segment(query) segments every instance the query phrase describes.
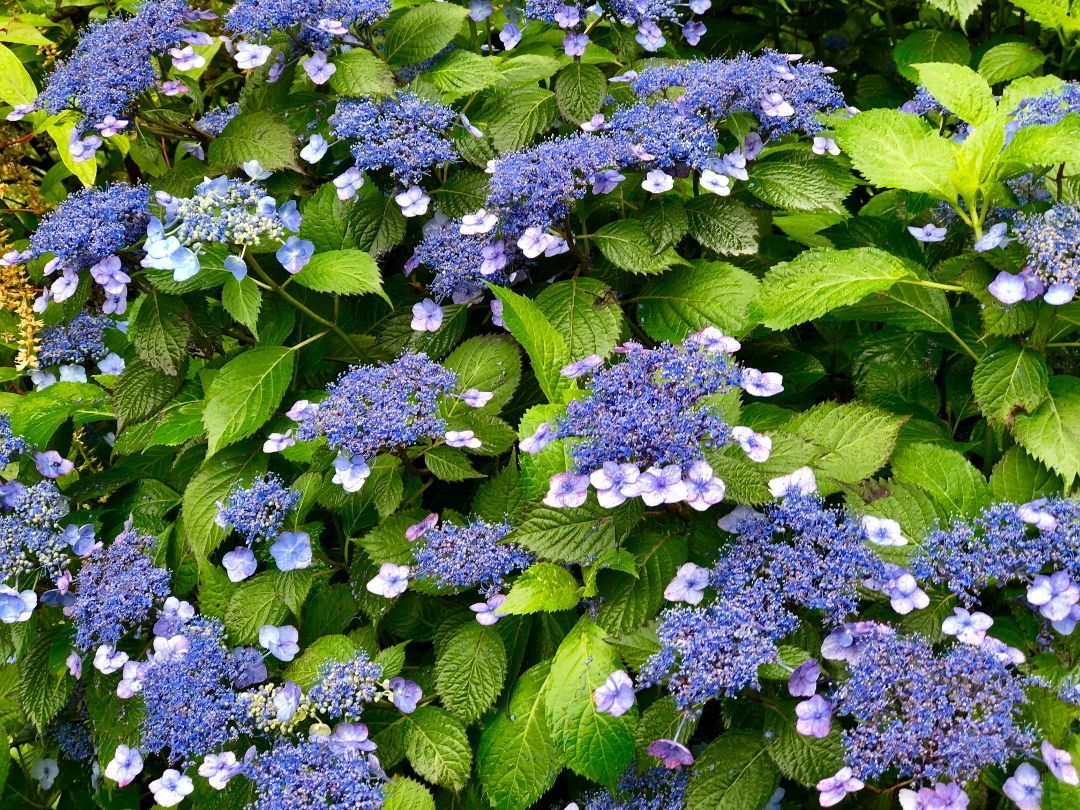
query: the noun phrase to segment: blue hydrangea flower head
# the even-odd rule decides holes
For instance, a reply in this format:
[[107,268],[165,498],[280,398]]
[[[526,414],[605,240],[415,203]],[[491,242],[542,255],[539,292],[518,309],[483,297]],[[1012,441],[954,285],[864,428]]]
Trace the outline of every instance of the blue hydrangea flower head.
[[432,269],[435,275],[428,289],[439,298],[451,296],[455,293],[469,293],[485,282],[506,285],[508,278],[504,268],[509,261],[502,240],[493,240],[484,235],[461,235],[458,222],[453,221],[442,224],[433,219],[424,229],[424,234],[415,251],[416,261]]
[[172,763],[188,763],[208,753],[215,753],[245,730],[246,713],[236,690],[248,671],[251,662],[243,656],[231,654],[226,644],[224,628],[219,620],[196,617],[183,627],[179,634],[186,640],[186,652],[169,654],[157,653],[145,666],[141,687],[146,713],[142,721],[140,749],[144,752],[161,753]]
[[1003,765],[1032,747],[1035,738],[1019,716],[1026,699],[1021,680],[1005,663],[975,645],[958,644],[939,654],[923,638],[881,634],[870,641],[856,661],[850,663],[850,677],[839,685],[834,698],[834,716],[850,716],[855,724],[842,734],[846,762],[860,779],[867,780],[893,770],[901,780],[966,782],[988,765]]
[[313,711],[322,717],[355,721],[359,719],[365,704],[374,701],[380,691],[379,681],[382,676],[382,666],[369,660],[367,654],[361,653],[349,661],[325,663],[320,669],[319,673],[305,697],[308,704]]
[[5,413],[0,413],[0,467],[6,466],[20,454],[26,452],[29,446],[25,439],[13,433],[10,416]]
[[632,767],[618,780],[616,793],[612,794],[605,790],[599,790],[583,797],[582,804],[583,810],[683,810],[685,803],[685,793],[690,775],[689,769],[683,768],[672,769],[662,768],[653,768],[645,771],[639,775],[636,767]]
[[10,585],[13,577],[39,570],[55,579],[70,559],[70,549],[60,522],[68,515],[70,508],[69,501],[58,489],[52,480],[43,480],[29,487],[16,486],[0,500],[0,581]]
[[423,355],[409,353],[390,363],[355,367],[344,373],[327,388],[328,396],[315,406],[310,406],[301,413],[296,435],[299,440],[313,440],[324,435],[330,447],[350,457],[368,460],[385,450],[414,444],[422,440],[440,438],[446,430],[445,421],[437,415],[437,407],[442,397],[450,393],[457,385],[457,375]]
[[230,527],[240,533],[249,545],[259,541],[275,538],[282,530],[287,514],[295,508],[300,498],[300,492],[287,487],[278,475],[271,473],[255,477],[247,488],[239,482],[235,483],[224,503],[219,502],[215,522],[223,528]]
[[386,17],[391,7],[389,0],[240,0],[230,8],[225,17],[226,25],[230,31],[257,39],[264,39],[272,32],[294,30],[301,42],[316,48],[325,48],[336,38],[346,36],[339,30],[370,25]]
[[134,629],[149,619],[155,607],[169,595],[170,571],[154,566],[148,551],[154,539],[127,527],[114,541],[93,551],[85,560],[74,582],[75,599],[69,610],[75,626],[74,647],[85,652],[99,645],[115,646],[127,631]]
[[1060,122],[1067,114],[1080,113],[1080,82],[1065,82],[1039,95],[1022,100],[1015,111],[1006,127],[1007,138],[1011,138],[1019,129],[1034,125],[1050,125]]
[[291,742],[285,739],[278,739],[269,750],[258,754],[244,766],[244,774],[256,785],[257,797],[247,810],[322,810],[327,807],[379,810],[383,801],[383,786],[380,769],[365,757],[332,744],[332,737],[311,741]]
[[132,246],[145,234],[150,215],[148,189],[143,186],[132,186],[122,183],[113,183],[103,189],[90,188],[73,193],[43,219],[30,241],[30,246],[35,255],[52,254],[73,271],[89,267],[125,248]]
[[182,40],[185,34],[185,13],[188,9],[185,0],[145,0],[133,16],[117,15],[89,27],[83,34],[74,52],[51,73],[36,103],[53,115],[72,108],[83,113],[82,128],[100,123],[110,116],[115,119],[128,119],[136,98],[156,85],[160,78],[155,58]]
[[426,100],[404,90],[394,97],[377,101],[369,98],[341,100],[328,122],[334,134],[352,143],[350,148],[359,170],[370,171],[386,168],[396,181],[407,187],[417,184],[436,166],[456,159],[458,154],[449,133],[457,120],[457,113],[449,107]]
[[1049,287],[1060,284],[1071,288],[1074,292],[1080,285],[1080,207],[1062,202],[1054,205],[1043,213],[1019,214],[1014,218],[1013,225],[1018,241],[1026,247],[1028,252],[1027,267]]
[[669,167],[684,163],[698,169],[704,168],[715,150],[718,142],[716,131],[708,120],[690,112],[686,112],[674,101],[662,100],[655,103],[644,101],[618,110],[611,116],[610,129],[612,137],[626,144],[627,148],[635,146],[652,156],[652,166]]
[[[741,370],[728,354],[708,351],[699,344],[689,340],[676,347],[666,343],[651,350],[634,343],[625,348],[624,359],[591,375],[586,396],[568,404],[565,416],[556,422],[552,437],[573,439],[572,456],[578,473],[589,473],[609,462],[661,467],[672,464],[687,465],[704,457],[704,450],[730,443],[730,428],[708,403],[708,397],[731,390],[739,384]],[[657,430],[656,425],[665,425],[665,430]]]
[[221,134],[227,124],[240,113],[240,104],[235,102],[209,110],[201,117],[194,122],[194,126],[207,134],[215,137]]
[[41,366],[64,365],[85,365],[102,359],[109,352],[104,343],[104,335],[105,329],[113,326],[113,321],[107,316],[84,311],[78,314],[70,323],[49,327],[42,331],[40,338],[40,348],[37,353],[37,360]]
[[458,589],[478,587],[485,596],[490,596],[499,591],[506,576],[532,564],[533,556],[516,544],[502,542],[512,529],[508,523],[491,524],[479,519],[472,519],[464,526],[447,523],[427,531],[417,540],[413,550],[415,578],[429,581],[439,586]]

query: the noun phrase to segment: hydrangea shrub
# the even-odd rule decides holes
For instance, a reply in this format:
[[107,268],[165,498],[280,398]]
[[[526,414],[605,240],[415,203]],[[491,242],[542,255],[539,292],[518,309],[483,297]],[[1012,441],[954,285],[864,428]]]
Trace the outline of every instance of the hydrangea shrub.
[[1080,18],[1067,2],[604,0],[592,5],[544,0],[145,0],[113,4],[16,0],[0,23],[0,590],[0,808],[185,807],[213,810],[779,810],[818,806],[944,810],[1080,808],[1080,299]]

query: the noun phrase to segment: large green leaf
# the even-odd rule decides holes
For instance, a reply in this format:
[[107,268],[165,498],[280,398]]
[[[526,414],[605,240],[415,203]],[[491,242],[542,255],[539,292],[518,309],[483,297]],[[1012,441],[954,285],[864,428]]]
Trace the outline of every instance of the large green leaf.
[[525,614],[543,611],[555,611],[572,609],[578,604],[579,583],[570,572],[563,567],[550,563],[537,563],[524,571],[517,579],[499,610],[508,615]]
[[[742,202],[710,193],[699,196],[687,203],[685,210],[690,234],[703,246],[724,256],[750,255],[757,252],[761,235],[761,222],[753,210]],[[647,223],[649,212],[649,208],[643,214],[643,224]],[[766,183],[764,179],[758,188],[765,188]]]
[[389,299],[383,290],[380,270],[374,258],[369,254],[359,250],[336,250],[315,254],[303,268],[292,277],[295,282],[309,288],[322,292],[338,294],[354,294],[375,293],[390,303]]
[[638,315],[643,329],[656,340],[679,342],[691,333],[713,325],[726,333],[736,335],[745,332],[752,324],[748,308],[758,293],[759,281],[750,273],[727,263],[696,260],[687,265],[678,267],[663,275],[647,281],[638,295]]
[[605,640],[605,632],[587,617],[583,617],[567,635],[559,646],[544,688],[546,715],[553,742],[562,753],[567,765],[577,773],[612,788],[632,758],[634,750],[633,733],[637,712],[633,709],[618,718],[597,711],[593,698],[593,691],[601,686],[610,674],[621,667],[615,651]]
[[398,17],[389,25],[386,33],[383,51],[385,59],[392,65],[408,65],[415,64],[434,56],[447,46],[458,32],[468,13],[467,8],[449,3],[431,3],[413,7]]
[[436,683],[442,703],[459,719],[467,725],[476,719],[493,704],[501,691],[507,672],[506,651],[501,637],[495,627],[482,625],[473,620],[457,628],[451,636],[440,644],[437,651],[435,669]]
[[268,111],[255,111],[240,114],[227,123],[221,134],[212,141],[208,149],[208,160],[214,166],[223,170],[239,168],[245,161],[257,160],[264,169],[274,171],[279,169],[296,167],[296,138],[290,127],[281,119]]
[[608,355],[619,340],[625,327],[622,311],[607,287],[602,282],[589,278],[578,278],[549,284],[535,299],[536,304],[552,325],[565,339],[571,357],[580,358],[593,354]]
[[801,253],[793,260],[776,265],[765,275],[758,299],[750,314],[772,329],[783,329],[818,317],[833,309],[855,303],[870,293],[887,290],[899,281],[917,276],[906,262],[880,249],[867,247],[844,250],[829,248],[815,248]]
[[764,738],[762,734],[744,731],[731,731],[721,736],[710,744],[697,759],[686,792],[686,810],[741,810],[763,807],[767,804],[779,781],[779,772],[763,746]]
[[203,417],[209,444],[208,454],[213,455],[218,449],[248,436],[263,425],[280,403],[292,376],[296,352],[286,347],[256,347],[235,357],[220,370],[209,387]]
[[555,88],[557,105],[561,114],[572,123],[580,124],[589,120],[599,112],[608,91],[607,80],[603,73],[595,66],[575,61],[563,69],[557,77]]
[[341,95],[348,96],[375,95],[392,93],[395,88],[395,80],[393,72],[386,63],[366,49],[356,48],[341,54],[332,59],[336,70],[331,76],[329,82],[332,89]]
[[612,221],[600,228],[592,238],[606,259],[621,269],[635,274],[655,274],[662,273],[681,259],[672,248],[657,249],[645,233],[640,222],[630,219]]
[[1080,473],[1080,378],[1069,376],[1059,375],[1049,378],[1049,397],[1031,414],[1018,415],[1013,426],[1013,433],[1018,443],[1034,457],[1062,476],[1069,485]]
[[559,508],[536,502],[529,504],[520,523],[508,538],[543,558],[557,562],[583,562],[613,548],[641,517],[642,507],[635,498],[614,509],[603,509],[591,495],[583,506],[575,508]]
[[572,383],[560,374],[560,369],[570,362],[569,350],[564,339],[548,320],[535,302],[506,288],[493,286],[492,291],[503,304],[503,318],[507,328],[523,347],[531,362],[533,373],[546,397],[552,402],[560,401],[562,392],[572,387]]
[[404,740],[405,750],[411,764],[417,773],[430,782],[458,791],[464,787],[471,771],[472,753],[464,728],[454,717],[444,710],[433,706],[425,706],[408,715],[402,715],[405,727]]
[[982,412],[993,425],[1011,425],[1018,413],[1032,413],[1049,395],[1047,366],[1043,357],[1029,347],[1010,342],[1002,342],[993,347],[984,354],[976,365],[972,377],[972,390]]
[[983,475],[958,451],[928,443],[920,443],[901,447],[893,457],[892,466],[894,477],[901,482],[915,485],[927,492],[947,513],[958,516],[974,514],[989,504],[989,488]]
[[544,708],[544,687],[550,668],[550,662],[543,662],[523,673],[518,679],[511,694],[508,710],[495,715],[484,727],[477,750],[477,776],[494,810],[526,810],[548,789],[563,766],[562,755],[551,739]]
[[917,64],[913,66],[919,78],[919,82],[929,90],[932,96],[953,114],[970,124],[977,126],[987,121],[996,112],[996,104],[990,87],[986,79],[967,66],[945,62]]
[[151,290],[140,299],[137,309],[129,324],[129,338],[139,357],[152,367],[172,376],[177,375],[187,355],[187,344],[191,334],[190,328],[185,318],[185,307],[180,299]]

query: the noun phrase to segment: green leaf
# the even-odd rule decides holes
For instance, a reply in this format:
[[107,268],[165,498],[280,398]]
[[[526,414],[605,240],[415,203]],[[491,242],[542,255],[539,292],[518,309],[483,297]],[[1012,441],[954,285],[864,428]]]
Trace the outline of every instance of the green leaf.
[[997,109],[992,90],[985,79],[969,67],[945,62],[939,63],[925,63],[913,65],[919,79],[919,83],[926,87],[934,98],[953,114],[968,123],[977,126],[987,121]]
[[950,176],[958,169],[953,144],[937,134],[920,117],[889,109],[872,109],[835,123],[836,139],[843,150],[850,158],[854,167],[871,183],[880,186],[930,194],[941,199],[949,199],[956,190]]
[[850,173],[830,158],[813,156],[796,161],[789,151],[774,159],[755,161],[748,170],[749,175],[748,190],[762,201],[782,209],[792,211],[845,213],[842,203],[854,187],[856,182]]
[[425,452],[424,459],[429,471],[442,481],[455,482],[471,479],[484,477],[484,474],[477,471],[463,452],[457,448],[446,446],[438,446]]
[[300,655],[287,666],[284,676],[296,683],[306,690],[314,680],[323,664],[330,662],[348,662],[357,656],[357,647],[347,636],[334,634],[320,637],[307,646]]
[[382,806],[384,810],[435,810],[435,803],[430,791],[420,783],[407,777],[397,777],[385,798]]
[[136,312],[129,325],[129,338],[139,357],[152,367],[172,376],[177,375],[187,356],[187,344],[192,332],[184,316],[186,309],[181,299],[154,291],[150,291],[140,299]]
[[240,584],[229,601],[224,620],[231,641],[236,645],[253,644],[257,643],[260,628],[265,625],[282,625],[287,615],[288,611],[276,588],[273,573],[265,572]]
[[709,745],[696,760],[686,791],[686,810],[744,810],[761,807],[767,804],[779,781],[779,772],[763,746],[763,736],[759,733],[738,730],[725,733]]
[[129,362],[119,377],[113,395],[112,402],[117,418],[117,427],[121,430],[127,425],[143,421],[157,412],[172,398],[179,386],[178,380],[154,368],[142,360]]
[[1036,499],[1060,492],[1064,489],[1064,483],[1060,477],[1049,470],[1019,447],[1013,447],[1006,451],[991,472],[989,483],[992,499],[996,502],[1026,503]]
[[75,682],[62,666],[59,670],[49,664],[55,656],[54,649],[59,643],[69,647],[65,638],[61,637],[56,629],[40,628],[29,648],[22,656],[19,662],[19,681],[18,688],[19,702],[29,722],[35,726],[43,733],[46,726],[65,704]]
[[926,0],[930,5],[944,12],[957,19],[962,27],[970,16],[981,4],[983,0]]
[[597,67],[576,61],[563,68],[558,75],[555,86],[556,101],[559,111],[564,118],[576,125],[590,120],[599,112],[607,94],[607,80],[604,75]]
[[345,53],[340,54],[333,59],[333,63],[337,69],[330,77],[329,84],[337,94],[347,96],[384,95],[393,93],[396,86],[393,72],[388,65],[368,50],[361,48],[355,48]]
[[508,537],[508,541],[516,542],[541,557],[556,562],[584,562],[614,547],[629,531],[640,518],[642,507],[635,498],[614,509],[605,509],[591,496],[581,508],[558,508],[535,502],[529,504],[520,523]]
[[901,75],[913,83],[918,83],[918,76],[912,65],[933,62],[945,62],[965,65],[969,62],[971,54],[966,37],[956,31],[920,30],[908,35],[894,47],[894,60]]
[[1023,42],[1005,42],[991,48],[983,54],[978,67],[979,74],[991,85],[1025,76],[1042,65],[1047,59],[1046,55],[1033,45]]
[[1046,363],[1042,356],[1029,347],[1010,342],[1002,342],[988,350],[976,364],[972,377],[972,391],[980,408],[991,424],[999,426],[1011,426],[1018,412],[1031,413],[1049,396],[1048,384],[1049,374]]
[[554,745],[561,751],[568,766],[577,773],[613,789],[616,782],[631,760],[634,752],[633,729],[636,722],[636,707],[618,718],[597,711],[592,694],[614,671],[622,668],[613,648],[605,642],[605,632],[587,617],[582,617],[559,645],[544,690],[546,716]]
[[438,646],[435,665],[435,678],[441,701],[466,726],[481,716],[494,702],[501,691],[507,672],[507,660],[505,647],[499,632],[492,626],[486,627],[474,621],[469,621],[457,629],[451,637]]
[[554,94],[542,88],[534,87],[516,91],[501,101],[487,129],[497,150],[501,152],[517,150],[529,143],[538,134],[548,129],[554,119],[556,112],[556,100]]
[[983,475],[958,451],[928,443],[902,446],[894,456],[891,464],[895,480],[920,487],[950,514],[958,516],[974,514],[989,503],[989,489]]
[[684,537],[674,535],[660,527],[650,528],[648,524],[626,540],[625,548],[637,558],[638,566],[633,574],[615,570],[597,573],[598,588],[603,601],[596,615],[596,622],[613,635],[618,636],[642,625],[657,614],[663,604],[663,591],[674,576],[679,565],[687,561],[687,545]]
[[74,130],[74,122],[50,125],[45,129],[55,143],[59,155],[64,166],[76,177],[81,181],[84,187],[89,187],[94,184],[97,173],[97,164],[96,159],[92,159],[76,162],[71,154],[70,143]]
[[[493,394],[492,400],[480,411],[497,412],[506,404],[518,386],[521,375],[521,354],[511,336],[482,335],[468,339],[451,352],[443,362],[444,366],[457,374],[459,389],[466,390],[473,388]],[[441,410],[442,415],[449,417],[455,414],[468,413],[475,410],[459,399],[455,399]]]
[[658,247],[674,246],[688,233],[690,226],[685,205],[681,199],[668,195],[654,197],[640,213],[640,223],[646,235]]
[[626,327],[621,309],[608,288],[600,281],[590,278],[578,278],[547,285],[535,299],[535,303],[551,324],[565,339],[571,358],[581,358],[593,354],[607,356],[618,342]]
[[1056,123],[1048,125],[1032,125],[1021,128],[1005,147],[1001,154],[1001,161],[1005,164],[1014,164],[1014,170],[1010,173],[1019,173],[1033,165],[1050,165],[1063,162],[1074,163],[1080,161],[1080,115],[1070,113]]
[[1063,477],[1068,485],[1080,474],[1080,378],[1062,375],[1049,378],[1049,397],[1031,414],[1018,415],[1013,426],[1013,433],[1018,443],[1034,457]]
[[246,277],[239,282],[234,278],[229,279],[222,285],[222,303],[226,311],[237,321],[248,328],[258,340],[258,318],[262,303],[262,294],[260,289],[251,278]]
[[313,255],[309,263],[291,278],[297,283],[317,291],[336,294],[354,294],[375,293],[390,304],[390,300],[383,290],[380,270],[374,258],[369,254],[359,250],[336,250]]
[[661,276],[647,281],[638,295],[638,315],[642,328],[655,340],[676,343],[707,326],[715,326],[725,333],[736,335],[744,332],[752,325],[748,309],[758,293],[759,282],[751,273],[726,263],[696,260],[685,266],[680,266]]
[[511,615],[527,614],[537,612],[567,610],[574,608],[578,602],[579,585],[573,575],[563,567],[549,563],[537,563],[524,571],[514,583],[505,601],[499,608],[499,612]]
[[37,89],[33,80],[19,58],[6,46],[0,45],[0,101],[13,106],[29,104],[35,100],[38,94]]
[[766,750],[784,775],[804,785],[812,787],[819,781],[835,774],[844,764],[840,730],[834,725],[826,737],[818,738],[799,734],[795,725],[795,701],[783,701],[779,706],[770,709],[766,716],[764,732]]
[[522,491],[520,471],[513,458],[505,469],[479,487],[473,501],[471,512],[484,520],[497,523],[507,519],[514,519],[526,502]]
[[669,267],[681,259],[672,248],[655,249],[638,220],[624,219],[613,221],[602,227],[595,233],[593,240],[605,258],[621,269],[631,273],[644,274],[657,274],[665,272]]
[[477,750],[477,775],[493,810],[526,810],[549,789],[564,763],[561,754],[552,741],[545,716],[543,687],[550,669],[550,662],[544,662],[529,669],[518,678],[511,694],[508,711],[498,713],[484,727]]
[[410,9],[396,19],[388,26],[383,50],[385,58],[390,65],[409,65],[421,62],[435,55],[449,44],[459,31],[468,12],[467,8],[447,3],[421,5]]
[[454,50],[442,57],[429,69],[423,75],[435,85],[444,95],[448,101],[491,87],[499,82],[500,77],[492,58],[484,57],[466,50]]
[[492,285],[491,290],[503,304],[503,318],[507,328],[523,347],[531,362],[533,373],[549,402],[560,401],[562,392],[573,387],[573,383],[560,374],[560,369],[570,362],[569,352],[565,341],[548,320],[535,302],[506,288]]
[[227,123],[220,135],[212,140],[208,149],[209,164],[223,170],[235,169],[245,162],[257,159],[265,170],[274,171],[284,168],[296,168],[295,136],[291,128],[278,117],[266,111],[255,111],[240,114]]
[[[742,202],[712,194],[704,194],[688,202],[685,207],[690,233],[701,245],[722,255],[731,256],[751,255],[757,252],[761,234],[761,224],[754,212]],[[643,216],[649,216],[647,211]]]
[[292,377],[295,355],[291,347],[254,347],[237,356],[222,367],[209,386],[203,417],[209,444],[208,455],[212,456],[219,449],[250,435],[263,425],[280,403]]
[[821,453],[810,463],[818,477],[820,487],[825,494],[836,490],[820,480],[822,478],[848,483],[854,483],[869,477],[887,463],[896,445],[899,431],[908,418],[861,402],[850,402],[842,405],[834,402],[823,402],[794,417],[782,426],[784,431],[796,434],[820,449]]
[[411,714],[402,716],[405,726],[404,742],[406,753],[411,765],[418,774],[430,782],[458,791],[462,789],[468,781],[472,763],[472,752],[464,729],[458,720],[441,708],[424,705]]
[[212,459],[206,460],[193,476],[184,491],[180,519],[180,526],[188,546],[198,558],[205,559],[224,539],[226,531],[215,523],[218,501],[224,501],[233,485],[240,481],[248,484],[252,478],[266,469],[267,457],[259,447],[246,447],[240,446],[227,449]]
[[877,248],[858,248],[847,250],[837,250],[833,248],[815,248],[799,254],[795,259],[775,265],[765,276],[757,303],[751,312],[752,316],[760,315],[761,323],[773,329],[783,329],[818,317],[835,308],[855,303],[870,293],[887,290],[900,280],[915,278],[915,274],[905,261]]

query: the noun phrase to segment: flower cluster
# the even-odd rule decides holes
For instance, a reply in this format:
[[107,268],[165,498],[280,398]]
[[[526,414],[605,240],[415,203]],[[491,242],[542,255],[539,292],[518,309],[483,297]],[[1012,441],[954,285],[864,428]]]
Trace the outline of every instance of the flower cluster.
[[461,234],[461,221],[441,222],[434,218],[424,227],[424,236],[415,249],[413,260],[432,269],[435,275],[428,289],[439,298],[450,296],[467,299],[476,296],[482,283],[506,284],[509,279],[505,269],[509,262],[508,252],[504,241],[491,239],[483,234]]
[[93,127],[103,134],[112,134],[127,127],[131,109],[137,96],[155,86],[160,79],[156,58],[191,35],[184,27],[188,8],[185,0],[144,0],[136,14],[130,17],[114,16],[93,26],[84,33],[72,55],[52,73],[46,86],[36,103],[53,115],[69,109],[78,110],[84,116],[79,125],[83,130]]
[[708,606],[671,608],[664,612],[658,632],[662,648],[641,670],[641,682],[647,685],[665,680],[679,707],[686,710],[718,695],[731,696],[746,687],[759,687],[758,667],[778,660],[777,642],[800,626],[797,608],[819,609],[835,621],[841,621],[858,607],[858,588],[884,578],[884,566],[866,544],[870,538],[864,525],[843,512],[826,506],[821,498],[812,494],[793,494],[767,508],[764,514],[742,514],[734,527],[727,520],[723,524],[740,533],[709,573],[693,565],[678,575],[664,594],[668,599],[698,604],[707,586],[715,589],[716,597]]
[[1022,128],[1034,125],[1050,125],[1060,122],[1067,114],[1080,112],[1080,82],[1064,82],[1038,96],[1022,100],[1006,125],[1006,137],[1010,138]]
[[104,344],[104,335],[105,329],[113,326],[113,321],[104,315],[84,311],[78,314],[70,323],[49,327],[42,331],[37,359],[41,366],[66,365],[83,365],[102,360],[109,353]]
[[[46,276],[60,269],[61,275],[51,285],[51,299],[62,301],[70,297],[78,286],[78,271],[90,267],[93,279],[104,288],[108,300],[126,299],[126,290],[130,279],[122,270],[118,252],[135,244],[144,235],[150,216],[148,191],[145,187],[114,183],[102,189],[86,189],[72,194],[42,221],[30,242],[30,253],[35,256],[51,253],[54,257],[46,266]],[[111,311],[123,312],[122,308]]]
[[[200,257],[208,243],[240,247],[239,255],[226,258],[223,265],[240,281],[247,275],[247,267],[243,257],[249,247],[278,242],[283,243],[275,255],[289,273],[298,273],[313,255],[313,243],[285,234],[299,230],[301,219],[295,202],[291,200],[281,205],[254,181],[222,177],[206,179],[196,187],[194,197],[178,198],[159,192],[156,199],[164,208],[164,221],[154,218],[150,220],[146,233],[144,267],[173,271],[173,279],[180,282],[196,275],[201,268]],[[244,167],[255,177],[269,176],[256,161]]]
[[300,492],[287,487],[278,475],[271,473],[257,476],[247,488],[238,482],[234,484],[224,503],[218,502],[218,510],[214,521],[222,528],[231,528],[241,534],[248,545],[277,536],[283,527],[286,516],[299,502]]
[[446,431],[446,423],[436,412],[440,399],[451,392],[457,384],[457,375],[422,354],[406,354],[392,362],[374,366],[355,367],[344,373],[327,388],[328,397],[316,404],[302,401],[295,404],[288,414],[298,422],[296,439],[311,440],[324,437],[331,448],[339,452],[335,481],[351,492],[359,489],[369,472],[366,462],[381,452],[398,447],[411,445],[425,439],[437,439]]
[[6,413],[0,413],[0,468],[4,467],[11,463],[18,455],[27,451],[28,447],[27,441],[13,432],[10,416]]
[[382,676],[382,666],[369,660],[366,654],[361,653],[351,660],[324,664],[306,695],[306,701],[311,711],[323,717],[344,719],[354,721],[358,720],[363,710],[364,705],[376,699],[380,695],[379,681]]
[[213,137],[220,135],[228,123],[240,113],[240,107],[238,103],[231,103],[208,111],[193,123],[195,128]]
[[1032,746],[1033,738],[1019,716],[1026,699],[1019,677],[992,654],[972,645],[959,644],[939,654],[922,638],[880,634],[868,643],[855,661],[850,662],[850,677],[840,684],[834,697],[834,714],[850,716],[856,723],[843,733],[846,762],[860,779],[869,779],[891,770],[902,779],[967,781],[989,764],[1003,765]]
[[229,651],[225,643],[224,628],[218,620],[197,617],[186,624],[178,635],[154,645],[156,650],[147,662],[132,665],[132,677],[137,680],[146,708],[141,727],[141,749],[163,754],[172,762],[188,763],[197,757],[217,751],[236,737],[244,726],[243,708],[237,692],[237,686],[266,678],[266,670],[260,659]]
[[834,70],[816,62],[793,61],[788,55],[766,50],[759,56],[741,54],[733,59],[721,59],[647,67],[630,83],[634,92],[642,97],[657,95],[673,87],[682,87],[685,91],[676,104],[685,114],[693,113],[711,120],[725,119],[737,112],[749,112],[755,115],[764,134],[776,136],[799,132],[812,135],[822,130],[819,115],[845,109],[844,96],[829,76]]
[[533,563],[532,555],[513,542],[502,542],[512,529],[508,523],[493,524],[479,519],[472,519],[465,526],[447,523],[426,530],[413,547],[413,556],[416,564],[414,574],[416,579],[429,581],[441,587],[464,589],[478,587],[485,596],[490,597],[499,591],[506,576]]
[[255,784],[258,796],[248,810],[321,810],[327,806],[363,810],[378,810],[383,804],[383,774],[377,760],[367,758],[346,745],[337,745],[332,738],[318,738],[313,741],[292,742],[285,740],[278,741],[267,751],[257,754],[244,767],[243,773]]
[[147,551],[154,542],[152,537],[140,533],[129,526],[108,545],[91,550],[75,579],[75,600],[69,609],[75,626],[74,647],[85,652],[99,645],[114,647],[126,632],[142,624],[148,619],[155,604],[163,601],[168,594],[170,571],[156,566]]
[[652,350],[632,342],[616,350],[626,359],[605,369],[599,355],[578,361],[562,369],[565,376],[591,374],[586,397],[568,403],[565,416],[542,427],[520,445],[524,452],[537,452],[550,440],[569,439],[576,472],[553,475],[546,503],[555,506],[580,506],[585,500],[590,482],[596,489],[602,505],[610,508],[638,495],[649,505],[684,501],[701,510],[723,499],[724,487],[705,460],[705,450],[738,442],[753,461],[767,460],[772,440],[747,428],[729,426],[710,398],[738,387],[764,397],[782,391],[780,376],[741,368],[730,358],[739,343],[710,328],[675,346],[666,343]]
[[1043,295],[1045,302],[1057,305],[1068,303],[1073,299],[1080,284],[1080,252],[1077,248],[1077,241],[1080,236],[1080,208],[1068,203],[1058,203],[1042,213],[1017,216],[1013,223],[1017,238],[1028,250],[1027,269],[1047,287]]
[[689,771],[685,769],[652,768],[639,774],[635,768],[623,775],[618,782],[616,796],[606,791],[597,791],[583,798],[583,810],[683,810],[685,793],[689,777]]
[[74,533],[67,533],[60,523],[70,512],[70,503],[51,480],[43,480],[29,487],[15,482],[0,485],[0,581],[7,583],[19,575],[39,569],[54,578],[59,576],[70,555],[70,540]]
[[458,116],[451,108],[425,100],[409,92],[401,92],[397,96],[380,101],[369,99],[348,99],[340,102],[328,122],[335,135],[351,142],[350,148],[358,169],[364,171],[386,168],[395,180],[405,186],[414,186],[435,166],[456,159],[457,153],[449,134]]
[[272,32],[296,29],[297,36],[304,43],[316,48],[326,48],[335,37],[354,42],[347,29],[369,25],[385,17],[390,11],[389,0],[264,0],[239,0],[230,9],[224,19],[229,30],[258,41],[268,38]]

